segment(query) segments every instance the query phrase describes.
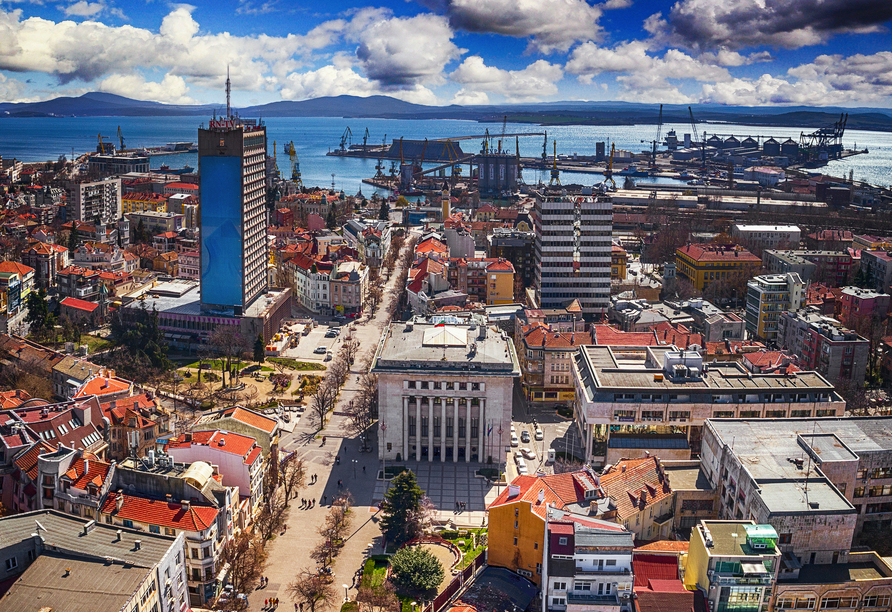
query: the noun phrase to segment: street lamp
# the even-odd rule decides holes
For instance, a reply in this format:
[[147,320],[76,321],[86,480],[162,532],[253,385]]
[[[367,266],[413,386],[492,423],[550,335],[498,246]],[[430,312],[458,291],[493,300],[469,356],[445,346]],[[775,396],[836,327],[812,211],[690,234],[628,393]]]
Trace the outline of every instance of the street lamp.
[[359,461],[355,459],[353,460],[352,461],[354,474],[354,478],[356,478],[356,467],[358,462]]
[[349,586],[346,584],[342,584],[343,589],[344,587],[345,592],[344,601],[349,601]]

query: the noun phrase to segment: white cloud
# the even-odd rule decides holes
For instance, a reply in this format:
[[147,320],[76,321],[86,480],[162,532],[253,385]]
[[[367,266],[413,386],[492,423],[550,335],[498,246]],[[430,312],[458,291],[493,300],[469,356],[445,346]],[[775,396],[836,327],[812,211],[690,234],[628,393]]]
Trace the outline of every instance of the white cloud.
[[285,78],[281,93],[282,98],[288,100],[302,100],[330,96],[350,95],[363,97],[384,94],[418,104],[437,104],[437,99],[433,92],[419,84],[397,91],[384,91],[378,83],[359,74],[349,67],[341,68],[329,64],[317,70],[290,74]]
[[81,0],[73,4],[64,7],[60,7],[63,12],[68,16],[82,17],[87,18],[95,16],[104,10],[106,7],[103,2],[89,2],[85,0]]
[[0,73],[0,100],[20,102],[28,102],[34,100],[23,98],[24,93],[26,89],[26,85],[22,81],[8,77]]
[[[567,51],[574,42],[600,38],[601,30],[598,21],[602,14],[601,6],[593,6],[585,0],[447,0],[442,7],[454,28],[473,32],[492,33],[522,38],[530,37],[530,49],[543,52]],[[624,0],[612,0],[622,4]]]
[[460,89],[453,97],[449,104],[466,105],[485,105],[489,104],[489,97],[485,92],[479,91],[468,91],[464,89]]
[[465,59],[457,69],[449,75],[450,80],[466,86],[462,91],[464,97],[470,96],[472,92],[479,91],[502,94],[508,102],[530,101],[556,95],[558,91],[556,83],[563,78],[563,72],[561,68],[544,60],[538,60],[522,70],[510,71],[486,65],[482,57],[472,56]]
[[194,104],[195,100],[187,96],[188,88],[184,79],[178,76],[168,74],[159,82],[146,81],[143,77],[137,74],[113,74],[104,79],[99,85],[99,90],[104,92],[111,93],[135,99],[175,104]]
[[352,34],[360,43],[355,55],[368,76],[388,88],[400,88],[408,85],[438,83],[442,82],[442,73],[446,64],[460,57],[463,52],[452,41],[453,33],[446,19],[435,15],[423,14],[408,18],[385,17],[379,13],[369,18],[369,13],[359,13],[350,27]]

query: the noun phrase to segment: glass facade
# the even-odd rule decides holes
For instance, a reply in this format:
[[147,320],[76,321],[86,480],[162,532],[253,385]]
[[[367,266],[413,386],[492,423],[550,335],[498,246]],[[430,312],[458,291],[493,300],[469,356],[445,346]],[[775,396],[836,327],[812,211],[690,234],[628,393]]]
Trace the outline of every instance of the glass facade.
[[218,157],[206,156],[201,161],[201,281],[202,302],[222,306],[243,306],[242,233],[241,189],[242,185],[242,161],[240,157]]

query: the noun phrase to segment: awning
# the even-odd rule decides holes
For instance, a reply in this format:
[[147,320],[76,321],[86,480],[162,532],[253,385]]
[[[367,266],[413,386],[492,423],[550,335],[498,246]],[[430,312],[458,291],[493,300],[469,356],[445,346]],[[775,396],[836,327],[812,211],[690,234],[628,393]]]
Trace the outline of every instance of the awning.
[[745,563],[741,563],[742,570],[744,574],[766,574],[769,572],[766,568],[763,563],[747,563],[743,562]]

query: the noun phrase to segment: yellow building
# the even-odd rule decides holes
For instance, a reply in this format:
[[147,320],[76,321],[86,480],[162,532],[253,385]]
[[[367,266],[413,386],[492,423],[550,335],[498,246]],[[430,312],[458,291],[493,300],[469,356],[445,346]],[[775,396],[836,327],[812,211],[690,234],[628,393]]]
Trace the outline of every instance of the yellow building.
[[689,282],[699,291],[703,291],[712,283],[716,281],[734,282],[747,279],[756,275],[762,264],[761,259],[743,248],[735,245],[702,244],[694,244],[676,249],[676,272],[678,277],[683,278]]
[[611,280],[624,280],[627,274],[628,258],[628,254],[621,246],[614,244],[612,247]]
[[133,192],[123,194],[122,199],[122,209],[124,214],[149,211],[160,212],[168,212],[168,196],[149,192]]
[[853,248],[857,250],[887,250],[892,249],[892,237],[885,237],[870,235],[858,235],[854,237],[853,244]]
[[487,559],[489,565],[504,567],[528,578],[537,585],[541,584],[547,506],[580,514],[588,514],[589,499],[595,499],[600,492],[591,472],[582,470],[575,472],[542,476],[518,476],[496,499],[489,507],[489,521]]
[[486,305],[504,305],[514,303],[514,279],[515,271],[513,266],[510,261],[501,258],[486,267]]

